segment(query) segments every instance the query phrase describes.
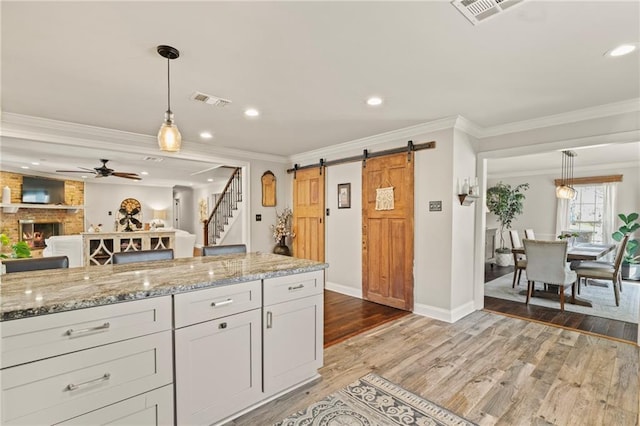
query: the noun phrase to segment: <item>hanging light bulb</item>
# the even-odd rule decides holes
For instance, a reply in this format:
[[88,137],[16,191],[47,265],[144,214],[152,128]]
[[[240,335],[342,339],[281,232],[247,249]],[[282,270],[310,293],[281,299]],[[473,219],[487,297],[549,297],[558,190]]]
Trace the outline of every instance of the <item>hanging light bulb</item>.
[[173,113],[170,106],[170,60],[179,58],[179,51],[171,46],[161,45],[157,47],[157,52],[163,57],[167,58],[168,102],[167,110],[165,113],[165,119],[158,133],[158,143],[161,150],[169,152],[176,152],[180,150],[181,144],[181,135],[178,128],[173,121]]

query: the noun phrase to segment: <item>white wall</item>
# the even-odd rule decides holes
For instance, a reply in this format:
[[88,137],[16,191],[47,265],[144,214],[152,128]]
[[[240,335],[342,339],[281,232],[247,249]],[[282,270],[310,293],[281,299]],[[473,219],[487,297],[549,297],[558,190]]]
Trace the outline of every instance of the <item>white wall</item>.
[[[529,176],[522,176],[522,172],[516,177],[503,176],[499,178],[495,177],[487,180],[488,188],[500,181],[514,186],[523,183],[530,183],[530,189],[524,192],[525,196],[523,214],[517,217],[512,223],[512,229],[518,231],[522,238],[524,234],[524,229],[530,228],[534,230],[536,238],[552,240],[556,238],[556,210],[557,200],[555,196],[555,190],[554,179],[560,178],[560,171],[556,174],[533,174]],[[616,208],[615,212],[627,214],[640,211],[640,171],[638,167],[614,168],[608,169],[600,169],[594,171],[574,169],[574,177],[580,177],[619,174],[623,174],[623,181],[618,183]],[[487,227],[499,228],[494,214],[487,213]],[[506,246],[510,247],[508,233],[504,232]]]
[[[325,259],[330,266],[326,273],[327,288],[362,298],[362,252],[361,248],[362,234],[362,166],[360,162],[356,162],[327,167],[326,172],[326,206],[331,214],[325,218],[326,228],[325,251]],[[338,209],[337,194],[337,185],[343,183],[351,183],[351,208]]]
[[173,192],[172,187],[159,187],[122,184],[107,184],[86,182],[85,187],[85,230],[92,224],[103,223],[103,231],[114,231],[115,222],[118,217],[118,212],[121,202],[127,198],[135,198],[141,203],[142,209],[141,221],[144,223],[153,220],[153,210],[167,210],[166,224],[173,223],[173,212],[172,208]]
[[[270,227],[276,223],[276,209],[279,213],[286,207],[292,208],[292,183],[293,176],[286,173],[287,165],[283,163],[278,163],[266,161],[252,160],[250,164],[250,170],[249,174],[251,195],[248,212],[249,216],[251,243],[249,249],[252,251],[271,252],[275,244]],[[261,177],[266,170],[271,170],[276,179],[276,207],[266,207],[262,206],[262,192]],[[257,214],[261,214],[262,220],[258,222],[256,219]]]

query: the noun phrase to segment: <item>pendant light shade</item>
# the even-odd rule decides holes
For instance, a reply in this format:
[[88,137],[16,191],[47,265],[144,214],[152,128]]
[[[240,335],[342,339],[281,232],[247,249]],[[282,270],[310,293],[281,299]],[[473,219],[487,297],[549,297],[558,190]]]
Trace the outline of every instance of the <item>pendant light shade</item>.
[[578,155],[572,151],[562,151],[562,173],[561,184],[556,187],[556,197],[562,199],[575,199],[577,192],[573,187],[573,158]]
[[167,71],[168,93],[168,103],[167,110],[165,113],[165,119],[158,133],[158,143],[161,150],[169,152],[176,152],[180,150],[181,144],[181,135],[178,128],[173,120],[173,114],[170,105],[170,96],[171,92],[170,87],[170,60],[175,59],[179,57],[179,51],[171,46],[161,45],[157,47],[158,54],[167,59]]

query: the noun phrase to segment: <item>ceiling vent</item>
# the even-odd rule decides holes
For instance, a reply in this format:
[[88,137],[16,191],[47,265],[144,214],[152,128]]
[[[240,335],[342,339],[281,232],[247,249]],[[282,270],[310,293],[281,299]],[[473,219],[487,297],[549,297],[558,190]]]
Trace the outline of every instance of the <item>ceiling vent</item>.
[[159,162],[163,161],[163,158],[159,157],[145,156],[144,158],[143,156],[143,161],[146,161]]
[[516,5],[521,3],[526,0],[455,0],[451,2],[465,17],[475,25],[499,14],[511,8]]
[[224,107],[231,103],[232,101],[209,95],[199,92],[194,92],[189,98],[195,101],[202,102],[211,105],[220,107]]

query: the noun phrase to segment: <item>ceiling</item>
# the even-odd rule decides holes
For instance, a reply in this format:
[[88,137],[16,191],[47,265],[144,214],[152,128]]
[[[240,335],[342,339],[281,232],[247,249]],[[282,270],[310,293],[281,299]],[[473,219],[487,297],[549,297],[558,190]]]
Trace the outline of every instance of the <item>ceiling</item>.
[[[166,61],[155,52],[158,44],[168,44],[180,49],[181,57],[171,62],[171,106],[183,137],[183,147],[200,140],[200,131],[211,131],[215,136],[204,144],[286,156],[459,114],[485,128],[640,97],[640,60],[637,52],[620,58],[606,58],[603,53],[622,42],[640,42],[640,2],[631,1],[529,1],[474,27],[447,1],[397,2],[177,2],[162,1],[116,2],[2,1],[1,6],[2,111],[155,136],[162,122],[167,100]],[[95,147],[64,153],[65,166],[99,167],[98,158],[109,158],[116,170],[139,172],[148,165],[129,155],[123,158]],[[224,109],[189,100],[195,90],[233,101]],[[18,155],[16,141],[2,140],[2,162]],[[369,107],[364,101],[372,94],[385,99],[381,107]],[[256,107],[262,114],[253,120],[243,115],[246,107]],[[196,161],[189,173],[211,166]],[[160,169],[169,174],[166,162]]]

